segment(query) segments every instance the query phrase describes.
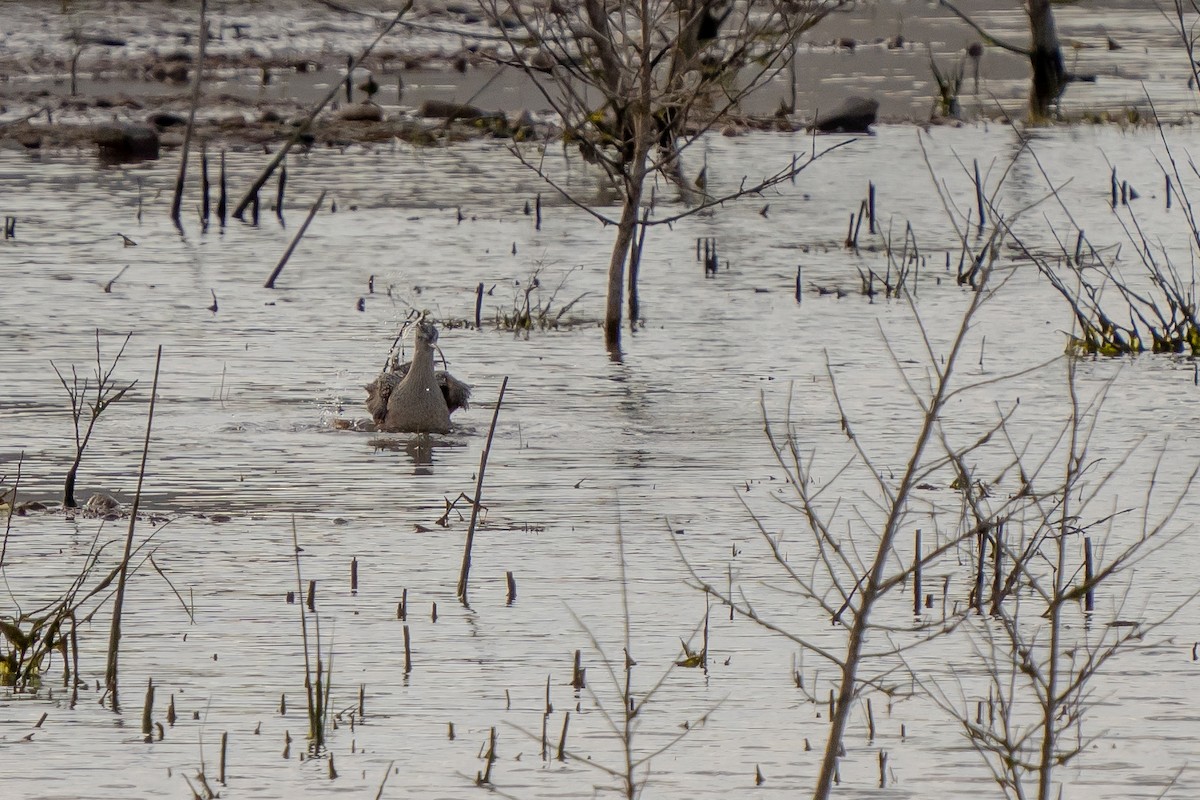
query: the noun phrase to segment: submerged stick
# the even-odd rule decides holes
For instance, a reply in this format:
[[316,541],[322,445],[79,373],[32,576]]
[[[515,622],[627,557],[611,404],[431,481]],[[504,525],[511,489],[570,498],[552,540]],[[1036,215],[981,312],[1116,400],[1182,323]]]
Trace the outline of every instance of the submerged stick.
[[269,289],[274,289],[276,280],[294,251],[323,202],[327,190],[322,190],[309,212],[307,217],[288,247],[277,265],[263,286]]
[[509,377],[505,376],[502,382],[485,446],[482,452],[475,493],[472,504],[472,510],[467,533],[459,581],[457,588],[457,595],[464,606],[468,605],[468,582],[471,563],[471,553],[481,500],[481,495],[487,463],[501,406],[503,401]]
[[162,346],[158,345],[141,460],[134,498],[130,512],[129,521],[123,555],[120,563],[117,586],[113,604],[113,613],[110,630],[105,680],[107,692],[111,694],[113,710],[119,709],[118,686],[118,657],[121,632],[121,619],[136,522],[140,504],[151,434],[162,353]]
[[[233,213],[234,218],[242,219],[245,211],[259,191],[286,156],[288,152],[310,129],[317,115],[333,98],[341,87],[341,83],[334,83],[324,97],[310,112],[276,154],[252,184],[238,204]],[[368,47],[349,66],[348,73],[361,64],[374,48],[401,20],[412,7],[415,0],[408,0],[404,5],[381,31]]]

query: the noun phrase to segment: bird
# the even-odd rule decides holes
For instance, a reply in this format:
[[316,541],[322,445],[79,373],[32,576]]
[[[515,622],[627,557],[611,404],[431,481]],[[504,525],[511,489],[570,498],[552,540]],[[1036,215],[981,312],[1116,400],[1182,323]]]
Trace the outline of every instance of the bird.
[[383,371],[373,382],[365,385],[367,395],[366,406],[379,430],[389,432],[446,433],[450,431],[450,414],[461,408],[469,408],[470,386],[444,371],[434,371],[434,351],[438,338],[438,331],[435,325],[425,320],[416,323],[414,334],[414,353],[412,361],[397,365],[393,362],[392,369]]

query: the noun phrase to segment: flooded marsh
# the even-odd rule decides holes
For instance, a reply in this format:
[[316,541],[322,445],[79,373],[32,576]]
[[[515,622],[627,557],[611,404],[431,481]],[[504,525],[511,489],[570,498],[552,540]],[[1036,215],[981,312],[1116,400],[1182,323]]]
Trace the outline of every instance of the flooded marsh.
[[[119,373],[139,386],[101,420],[80,472],[80,489],[133,497],[154,347],[165,352],[141,507],[171,521],[139,523],[171,585],[145,564],[130,581],[122,655],[124,716],[98,706],[91,686],[71,705],[52,661],[38,693],[2,699],[5,783],[29,797],[124,797],[187,792],[182,776],[212,767],[221,733],[229,732],[227,797],[371,792],[394,761],[387,793],[456,798],[470,793],[490,727],[499,726],[493,783],[518,796],[580,796],[608,779],[580,763],[540,762],[540,743],[517,730],[541,731],[548,678],[555,740],[569,708],[568,745],[598,761],[619,753],[599,708],[620,708],[592,639],[619,673],[624,638],[617,531],[623,541],[635,686],[647,691],[680,656],[706,611],[681,556],[714,586],[732,581],[804,636],[831,642],[829,619],[793,607],[747,509],[752,509],[796,564],[815,557],[796,512],[771,500],[783,487],[762,423],[791,424],[818,481],[832,480],[847,456],[843,412],[881,471],[901,471],[919,413],[897,376],[923,381],[930,373],[914,312],[942,354],[970,295],[945,267],[959,252],[917,144],[922,135],[935,174],[964,209],[974,201],[962,160],[978,159],[992,179],[1017,156],[996,205],[1019,209],[1047,194],[1045,180],[1013,131],[1000,127],[930,131],[886,127],[817,161],[792,185],[648,235],[641,287],[644,323],[626,337],[620,361],[605,353],[596,323],[609,232],[578,211],[546,198],[540,232],[523,208],[543,188],[497,144],[312,154],[290,161],[286,226],[267,213],[258,226],[171,227],[163,200],[172,178],[158,165],[100,169],[88,153],[1,157],[2,194],[22,200],[19,236],[5,243],[2,445],[8,486],[21,458],[21,498],[57,499],[69,454],[70,416],[50,362],[90,369],[98,328],[105,354],[133,331]],[[645,708],[637,745],[651,752],[706,715],[706,723],[653,762],[648,791],[657,796],[749,790],[759,768],[765,793],[793,793],[811,781],[826,710],[798,691],[792,670],[803,672],[807,691],[826,695],[833,673],[809,652],[713,605],[708,670],[675,668]],[[1008,249],[998,268],[1006,283],[975,320],[960,368],[965,382],[1021,373],[950,403],[942,425],[950,438],[976,435],[1019,400],[1006,434],[1032,454],[1051,455],[1069,407],[1063,362],[1020,373],[1061,355],[1072,324],[1068,307],[1030,264]],[[1185,611],[1101,674],[1086,730],[1104,734],[1060,777],[1100,797],[1154,796],[1191,753],[1194,625]],[[1195,453],[1194,362],[1186,357],[1080,360],[1076,391],[1090,397],[1112,381],[1091,447],[1094,458],[1111,464],[1140,443],[1100,503],[1142,504],[1158,450],[1166,450],[1151,505],[1181,489]],[[364,391],[410,307],[443,320],[472,318],[477,283],[486,285],[482,329],[446,328],[439,342],[453,372],[472,383],[477,401],[444,437],[338,431],[332,420],[365,416]],[[1109,161],[1145,189],[1133,208],[1162,247],[1187,254],[1188,232],[1154,187],[1158,134],[1084,128],[1036,132],[1033,148],[1074,219],[1098,249],[1125,246],[1106,201]],[[877,752],[887,751],[888,796],[923,796],[992,782],[954,724],[906,678],[892,678],[894,695],[874,697],[875,740],[856,717],[841,768],[844,785],[877,786]],[[14,517],[4,568],[9,601],[30,608],[63,590],[96,540],[122,539],[124,523],[51,513]],[[348,711],[328,741],[340,778],[330,783],[324,759],[302,764],[304,671],[291,537],[298,530],[304,581],[315,580],[324,647],[333,654],[331,708]],[[1124,590],[1101,591],[1094,614],[1071,623],[1076,636],[1103,632],[1114,620],[1151,620],[1189,595],[1193,541],[1187,534],[1142,562]],[[509,376],[482,498],[487,510],[476,537],[470,610],[453,596],[466,521],[458,508],[439,526],[448,499],[471,492],[498,385]],[[924,256],[909,302],[862,296],[857,266],[885,267],[884,238],[911,223]],[[712,180],[737,183],[749,165],[773,163],[811,146],[810,138],[761,135],[703,140]],[[537,269],[542,290],[580,299],[560,328],[515,335],[489,323]],[[973,704],[973,646],[955,633],[911,652],[912,672]],[[319,214],[273,291],[261,286],[312,197],[336,173],[337,214]],[[1027,243],[1051,252],[1068,225],[1063,207],[1044,202],[1017,222]],[[157,687],[156,720],[172,695],[180,717],[158,742],[143,745],[134,718],[147,678]],[[927,538],[955,518],[961,500],[940,472],[920,499]],[[847,251],[844,226],[871,180],[876,182],[881,232]],[[968,602],[970,567],[937,566],[936,614]],[[80,629],[81,675],[90,685],[103,657],[106,610]],[[856,471],[838,491],[864,518],[874,512],[870,476]],[[902,591],[880,608],[903,637],[912,598]],[[695,250],[701,237],[716,237],[723,262],[707,279]],[[570,688],[572,653],[582,649],[590,691]],[[259,159],[231,155],[231,178],[248,181]],[[558,165],[572,186],[594,179],[575,163]],[[412,672],[404,673],[403,624],[411,628]],[[1118,544],[1139,529],[1116,522],[1107,535]],[[1193,513],[1190,495],[1174,515],[1181,530]],[[506,606],[506,571],[513,571],[518,597]],[[989,474],[1000,491],[1013,491],[1012,475]],[[348,724],[364,686],[365,718]],[[350,560],[358,559],[358,592],[350,593]],[[806,291],[794,298],[797,265]],[[829,393],[836,375],[842,412]]]
[[[624,323],[619,351],[606,350],[602,328],[614,228],[564,198],[510,152],[514,147],[580,203],[611,219],[621,208],[602,172],[573,146],[486,138],[418,147],[397,140],[297,148],[263,190],[256,222],[207,218],[194,152],[178,228],[168,217],[179,151],[142,163],[102,164],[93,148],[0,147],[0,207],[15,223],[0,248],[0,672],[0,785],[9,797],[377,797],[808,796],[820,778],[831,716],[849,711],[833,796],[908,798],[1035,794],[1039,778],[1066,799],[1194,796],[1200,630],[1195,621],[1197,386],[1194,255],[1200,239],[1187,198],[1198,194],[1192,124],[1014,126],[982,120],[959,126],[880,125],[861,138],[733,129],[697,137],[680,156],[700,192],[716,198],[797,163],[796,180],[647,229],[640,259],[638,320]],[[437,366],[472,385],[470,408],[456,411],[448,434],[375,431],[364,402],[394,343],[411,359],[416,315],[436,325]],[[1195,105],[1159,25],[1140,13],[1114,34],[1126,3],[1063,9],[1066,26],[1128,44],[1120,57],[1170,74],[1148,88],[1177,121]],[[102,409],[79,462],[75,508],[60,507],[77,444],[69,387],[86,380],[80,423],[86,427],[98,366],[129,392]],[[271,156],[238,145],[223,153],[234,203]],[[1134,105],[1126,81],[1072,86],[1067,96],[1111,109]],[[900,6],[860,3],[846,28],[864,42]],[[369,23],[322,23],[316,14],[303,40],[358,41]],[[904,69],[886,114],[903,117],[929,90]],[[118,711],[108,690],[114,597],[122,594]],[[685,211],[675,185],[655,177],[651,221]],[[861,659],[854,696],[836,702],[847,651]],[[474,529],[468,605],[457,594],[467,530]],[[1020,18],[965,3],[1010,36]],[[813,62],[851,54],[810,42]],[[166,34],[129,32],[131,53]],[[908,31],[942,31],[929,10]],[[120,506],[84,505],[95,493],[111,494]],[[272,290],[263,284],[294,243]],[[862,79],[853,67],[822,85]]]

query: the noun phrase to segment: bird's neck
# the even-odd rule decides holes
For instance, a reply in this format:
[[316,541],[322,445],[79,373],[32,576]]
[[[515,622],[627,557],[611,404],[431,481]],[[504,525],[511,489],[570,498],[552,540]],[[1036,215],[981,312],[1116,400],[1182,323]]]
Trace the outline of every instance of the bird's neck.
[[411,368],[413,372],[418,372],[423,375],[433,376],[434,372],[434,351],[433,346],[425,342],[417,342]]

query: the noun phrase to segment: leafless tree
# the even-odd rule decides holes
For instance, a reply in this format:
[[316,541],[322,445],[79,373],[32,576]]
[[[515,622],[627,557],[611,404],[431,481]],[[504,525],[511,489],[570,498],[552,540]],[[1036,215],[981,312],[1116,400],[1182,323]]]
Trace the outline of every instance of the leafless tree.
[[1031,37],[1030,46],[1024,47],[999,39],[988,32],[948,0],[940,0],[941,5],[949,10],[978,32],[988,43],[1029,59],[1032,70],[1032,79],[1030,97],[1030,114],[1034,121],[1049,119],[1051,108],[1059,99],[1073,77],[1066,71],[1060,41],[1057,33],[1051,0],[1021,0],[1029,20]]
[[[1004,795],[1015,800],[1051,800],[1062,792],[1052,784],[1058,768],[1069,763],[1095,740],[1085,729],[1096,676],[1118,652],[1135,647],[1197,595],[1193,592],[1151,620],[1122,608],[1132,585],[1132,568],[1151,553],[1170,543],[1188,529],[1176,513],[1196,480],[1197,465],[1185,476],[1182,488],[1164,502],[1157,498],[1166,447],[1159,451],[1148,474],[1134,472],[1131,461],[1142,442],[1117,459],[1093,453],[1092,440],[1111,381],[1087,402],[1077,394],[1075,359],[1066,360],[1069,412],[1058,437],[1051,437],[1042,463],[1062,461],[1064,477],[1046,491],[1032,474],[1023,474],[1023,495],[1034,498],[992,543],[995,568],[988,613],[972,616],[965,626],[976,643],[972,667],[983,668],[988,694],[955,699],[936,681],[920,680],[931,696],[961,724],[964,735],[983,757]],[[1104,588],[1113,599],[1112,620],[1095,620],[1095,594]],[[971,518],[992,518],[991,500],[980,494],[969,496]],[[960,481],[971,485],[978,480],[965,462],[959,461]],[[1026,462],[1036,460],[1024,442],[1011,448]],[[1132,503],[1119,495],[1130,487],[1138,494]]]
[[127,334],[117,354],[106,369],[101,358],[100,333],[97,329],[95,336],[96,363],[94,377],[81,379],[75,368],[71,369],[72,380],[68,382],[62,372],[52,362],[52,366],[70,400],[74,434],[75,454],[65,477],[62,505],[68,508],[76,508],[75,488],[78,471],[85,451],[100,417],[112,404],[118,402],[136,385],[137,381],[122,385],[115,380],[114,373],[132,334]]
[[[499,60],[524,70],[562,121],[564,142],[577,147],[583,158],[601,169],[617,190],[622,208],[615,220],[570,193],[542,170],[540,159],[514,146],[513,151],[570,201],[616,230],[608,271],[604,330],[610,351],[618,348],[628,265],[631,317],[636,317],[636,273],[642,235],[648,226],[672,222],[690,213],[791,179],[808,161],[793,163],[759,179],[746,178],[738,188],[721,196],[708,196],[703,175],[694,181],[685,176],[681,157],[686,148],[713,125],[737,111],[740,101],[786,68],[795,40],[848,0],[643,0],[528,3],[521,0],[479,0],[482,8],[504,33],[507,51]],[[656,173],[664,176],[676,186],[690,209],[667,218],[651,219],[647,183]]]

